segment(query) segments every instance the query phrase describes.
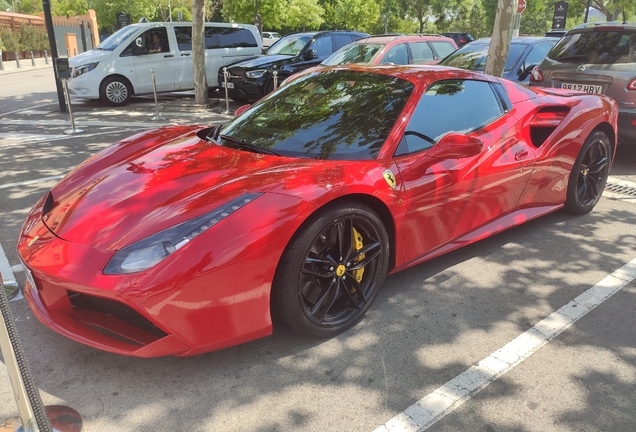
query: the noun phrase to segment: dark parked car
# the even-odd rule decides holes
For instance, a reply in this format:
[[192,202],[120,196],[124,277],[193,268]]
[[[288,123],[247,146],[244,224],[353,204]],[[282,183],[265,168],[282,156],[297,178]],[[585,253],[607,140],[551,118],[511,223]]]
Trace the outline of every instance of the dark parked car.
[[560,88],[595,93],[602,93],[616,100],[619,106],[618,129],[619,142],[624,143],[636,144],[636,23],[624,24],[611,22],[607,23],[589,23],[578,26],[568,32],[550,52],[540,65],[533,70],[530,79],[530,85]]
[[461,48],[462,46],[474,41],[475,40],[469,33],[463,32],[446,32],[441,35],[451,38],[456,42],[457,46]]
[[[235,101],[244,101],[257,100],[269,93],[274,89],[273,71],[277,71],[278,84],[293,74],[319,64],[334,52],[348,44],[362,38],[369,37],[369,34],[352,31],[323,31],[319,32],[308,32],[289,35],[282,38],[262,55],[250,60],[244,60],[233,63],[227,66],[228,73],[227,84],[229,96]],[[218,77],[221,88],[224,88],[224,71],[220,68]]]
[[[519,37],[512,39],[507,59],[504,68],[503,78],[509,79],[517,82],[526,83],[529,81],[529,75],[533,67],[539,64],[548,52],[556,43],[559,39],[552,37]],[[441,61],[440,65],[450,66],[482,72],[485,68],[490,42],[490,38],[483,38],[462,47]]]

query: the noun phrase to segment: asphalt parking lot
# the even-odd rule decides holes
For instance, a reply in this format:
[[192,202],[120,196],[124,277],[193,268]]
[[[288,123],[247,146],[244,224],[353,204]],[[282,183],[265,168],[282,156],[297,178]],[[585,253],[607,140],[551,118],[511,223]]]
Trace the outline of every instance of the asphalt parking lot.
[[[243,345],[189,358],[134,359],[98,351],[61,337],[39,323],[19,296],[10,303],[37,384],[46,405],[61,404],[73,407],[84,417],[85,432],[194,430],[198,431],[504,431],[636,431],[636,239],[636,197],[629,194],[636,182],[636,146],[619,149],[611,180],[620,192],[608,192],[591,214],[577,218],[557,212],[387,278],[374,307],[359,326],[331,340],[307,339],[276,322],[273,336]],[[220,97],[207,109],[194,107],[190,93],[159,96],[161,121],[153,120],[155,109],[153,98],[136,98],[130,105],[115,110],[94,102],[74,102],[76,126],[85,132],[70,135],[68,115],[58,112],[55,91],[43,69],[0,75],[0,267],[4,281],[13,277],[20,286],[25,282],[15,249],[19,229],[29,209],[58,179],[96,151],[140,131],[164,125],[186,123],[223,123],[230,118]],[[0,423],[18,414],[4,365],[0,364]]]

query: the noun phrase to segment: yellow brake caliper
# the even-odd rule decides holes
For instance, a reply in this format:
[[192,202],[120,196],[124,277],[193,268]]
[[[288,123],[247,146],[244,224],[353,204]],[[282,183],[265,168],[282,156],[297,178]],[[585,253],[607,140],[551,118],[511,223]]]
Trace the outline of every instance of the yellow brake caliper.
[[[355,242],[354,244],[354,248],[357,252],[362,249],[364,245],[363,242],[363,238],[361,234],[353,227],[353,234]],[[364,272],[364,267],[357,270],[353,270],[352,273],[356,279],[359,284],[362,280]],[[365,257],[364,253],[355,260],[355,262],[361,262]],[[350,292],[352,293],[355,292],[355,288],[352,288]]]

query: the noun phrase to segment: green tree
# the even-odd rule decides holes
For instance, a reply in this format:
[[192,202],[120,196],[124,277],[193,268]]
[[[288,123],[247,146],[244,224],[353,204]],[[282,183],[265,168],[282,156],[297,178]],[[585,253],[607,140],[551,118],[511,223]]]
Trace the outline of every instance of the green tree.
[[51,12],[53,16],[65,16],[67,17],[86,14],[88,5],[86,0],[52,0],[51,5]]
[[20,47],[19,35],[13,32],[11,29],[0,26],[0,39],[4,46],[4,50],[8,52],[15,52],[19,51]]
[[127,0],[91,0],[91,7],[95,10],[100,28],[109,28],[112,32],[118,28],[117,24],[116,15],[118,12],[130,14],[132,22],[137,22],[140,18],[144,17],[150,20],[155,16],[157,10],[157,6],[154,0],[137,0],[133,1]]
[[291,0],[291,1],[287,9],[287,13],[285,19],[285,25],[299,30],[304,31],[308,28],[317,29],[324,21],[323,17],[324,11],[322,7],[318,4],[317,0]]
[[375,0],[338,0],[335,9],[335,15],[339,18],[342,28],[350,30],[371,31],[380,18],[380,8]]
[[[258,5],[258,11],[261,16],[261,20],[264,28],[278,29],[285,25],[285,18],[287,14],[288,4],[286,0],[259,0]],[[224,19],[231,22],[248,23],[253,23],[255,14],[255,0],[226,0],[223,2],[222,15]]]

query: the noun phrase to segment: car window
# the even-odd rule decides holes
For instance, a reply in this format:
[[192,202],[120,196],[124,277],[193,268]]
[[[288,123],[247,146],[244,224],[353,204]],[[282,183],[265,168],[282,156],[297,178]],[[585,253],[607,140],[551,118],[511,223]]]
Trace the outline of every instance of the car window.
[[296,55],[311,41],[312,37],[311,35],[291,35],[285,37],[281,39],[269,48],[267,52],[268,55],[280,54],[285,55]]
[[128,39],[131,35],[140,29],[137,27],[131,26],[127,26],[114,33],[98,45],[98,49],[102,50],[111,51],[115,50],[117,48]]
[[408,64],[408,56],[406,44],[398,44],[387,51],[383,57],[382,63],[392,63],[398,65],[404,65]]
[[[182,27],[175,27],[174,29],[178,47],[179,51],[192,51],[192,28],[188,26],[184,26]],[[206,28],[206,45],[207,43],[207,36],[208,28]]]
[[[489,48],[489,44],[473,42],[456,51],[446,58],[441,61],[442,65],[455,67],[477,71],[483,71],[485,67]],[[509,53],[503,70],[507,72],[511,70],[517,62],[527,46],[526,44],[516,44],[514,43],[510,45]]]
[[467,80],[444,80],[431,85],[421,97],[407,126],[402,140],[396,152],[395,156],[417,152],[431,147],[435,144],[445,135],[450,132],[467,133],[483,127],[502,115],[503,111],[501,104],[489,83],[483,81]]
[[[347,160],[368,160],[376,157],[411,95],[414,87],[410,81],[392,76],[354,71],[342,71],[338,73],[314,73],[303,76],[285,85],[278,91],[262,99],[241,116],[235,118],[221,130],[221,139],[226,135],[272,150],[281,155],[314,159]],[[224,145],[232,146],[229,139]]]
[[455,46],[451,43],[446,41],[430,41],[429,43],[433,46],[439,57],[437,58],[444,58],[452,53],[456,50]]
[[522,70],[525,70],[528,66],[532,65],[536,65],[540,64],[547,54],[553,45],[549,42],[543,42],[545,43],[540,43],[534,46],[525,58],[521,67]]
[[370,63],[372,59],[385,45],[381,44],[361,44],[355,43],[344,47],[335,52],[321,63],[322,65],[329,66],[351,63]]
[[354,41],[354,39],[351,35],[345,34],[334,34],[333,37],[335,46],[335,50],[338,50]]
[[[634,34],[626,31],[600,31],[596,32],[577,33],[564,36],[547,55],[550,59],[562,62],[569,62],[577,64],[604,64],[631,63],[636,61],[630,54],[631,41]],[[633,43],[636,44],[636,38]]]
[[308,48],[308,50],[316,50],[316,57],[326,57],[330,55],[333,51],[333,46],[331,37],[332,36],[329,35],[320,37],[314,40]]
[[[162,52],[169,52],[170,50],[167,33],[167,29],[164,27],[156,27],[146,31],[132,41],[120,55],[122,57],[130,56],[151,55]],[[142,46],[140,48],[137,44],[137,39],[141,39]],[[152,35],[157,35],[159,39],[155,42]]]
[[252,32],[247,29],[238,27],[216,27],[214,29],[218,36],[218,40],[219,48],[225,48],[258,47],[258,44]]
[[427,42],[410,42],[409,45],[411,51],[412,59],[412,63],[415,64],[430,62],[434,60],[433,52],[431,48]]

